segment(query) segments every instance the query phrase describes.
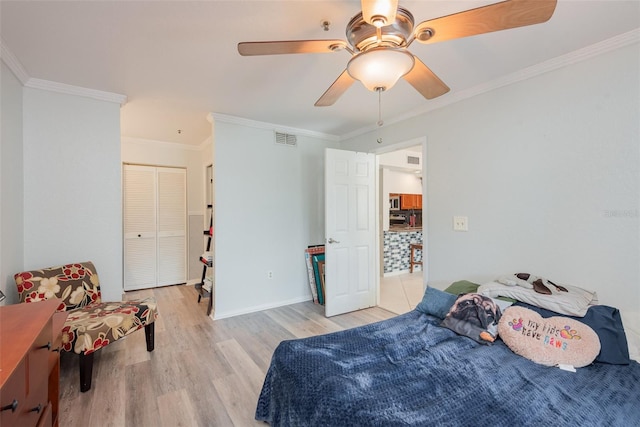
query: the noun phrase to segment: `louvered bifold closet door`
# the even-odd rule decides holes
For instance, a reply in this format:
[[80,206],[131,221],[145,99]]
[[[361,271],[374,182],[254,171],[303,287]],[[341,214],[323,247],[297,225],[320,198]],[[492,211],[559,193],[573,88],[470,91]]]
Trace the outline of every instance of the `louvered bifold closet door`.
[[124,185],[124,271],[124,289],[129,290],[153,287],[157,284],[157,233],[156,210],[157,202],[156,173],[155,168],[135,165],[124,165],[123,181]]
[[124,290],[131,290],[155,287],[186,282],[186,169],[135,165],[124,165]]
[[158,202],[158,286],[186,283],[187,264],[186,259],[186,237],[187,233],[186,218],[186,170],[176,168],[157,168]]

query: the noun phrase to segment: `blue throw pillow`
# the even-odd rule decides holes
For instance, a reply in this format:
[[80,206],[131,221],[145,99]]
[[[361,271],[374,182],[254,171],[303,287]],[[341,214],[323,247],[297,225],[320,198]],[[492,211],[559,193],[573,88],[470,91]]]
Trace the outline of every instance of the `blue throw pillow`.
[[416,307],[417,311],[443,319],[445,317],[456,300],[458,296],[428,286],[420,303]]
[[589,307],[585,316],[581,317],[568,316],[521,302],[517,302],[513,305],[526,307],[538,313],[544,318],[556,316],[560,316],[569,317],[585,324],[592,328],[600,338],[601,350],[594,362],[624,365],[628,365],[630,361],[627,341],[622,322],[620,313],[618,309],[613,307],[602,305],[597,305]]

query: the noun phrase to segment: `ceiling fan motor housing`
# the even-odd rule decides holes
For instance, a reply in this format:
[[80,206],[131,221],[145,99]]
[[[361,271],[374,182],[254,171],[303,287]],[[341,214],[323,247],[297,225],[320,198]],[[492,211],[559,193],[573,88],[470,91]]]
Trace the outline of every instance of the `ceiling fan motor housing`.
[[395,21],[389,25],[384,26],[380,28],[381,35],[379,40],[377,32],[378,28],[366,22],[361,12],[353,17],[347,26],[346,33],[347,39],[353,47],[355,51],[363,52],[373,47],[386,47],[403,48],[408,45],[408,41],[413,32],[414,24],[414,17],[409,11],[399,6],[397,11]]

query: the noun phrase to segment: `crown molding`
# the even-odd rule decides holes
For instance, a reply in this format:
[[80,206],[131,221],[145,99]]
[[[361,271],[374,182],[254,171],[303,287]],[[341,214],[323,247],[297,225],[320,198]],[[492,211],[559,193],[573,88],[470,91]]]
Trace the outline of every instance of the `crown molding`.
[[30,77],[27,72],[15,55],[9,50],[5,42],[0,37],[0,56],[2,60],[8,67],[24,86]]
[[[499,88],[530,79],[539,75],[581,62],[612,51],[640,42],[640,29],[635,29],[630,31],[569,53],[517,71],[513,73],[468,89],[443,96],[427,103],[409,113],[385,120],[385,126],[392,125],[473,97],[492,91]],[[377,126],[372,125],[362,128],[341,136],[340,140],[344,141],[377,130]]]
[[123,136],[121,139],[121,144],[133,144],[138,145],[147,146],[152,149],[159,146],[163,146],[167,148],[183,150],[194,151],[201,151],[206,145],[207,140],[200,144],[196,145],[164,141],[149,139],[130,137]]
[[60,93],[90,98],[102,101],[113,102],[122,106],[126,103],[127,99],[126,95],[92,89],[72,85],[34,78],[29,78],[27,82],[23,85],[26,87],[50,91]]
[[0,56],[2,60],[17,77],[23,86],[36,89],[46,90],[54,92],[90,98],[98,100],[117,103],[122,106],[127,102],[127,96],[120,94],[92,89],[55,82],[31,77],[15,55],[9,49],[4,41],[0,38]]
[[331,141],[339,142],[341,138],[339,136],[313,131],[297,128],[295,128],[264,122],[228,115],[216,113],[210,113],[207,118],[213,122],[218,121],[231,124],[236,124],[261,129],[299,135]]

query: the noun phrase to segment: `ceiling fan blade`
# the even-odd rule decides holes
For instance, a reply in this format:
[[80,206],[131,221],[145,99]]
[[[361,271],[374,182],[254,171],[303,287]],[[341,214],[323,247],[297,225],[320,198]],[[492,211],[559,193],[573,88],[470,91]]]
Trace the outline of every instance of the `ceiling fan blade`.
[[342,73],[316,102],[314,105],[317,106],[329,106],[333,105],[344,92],[355,82],[354,78],[350,76],[346,69]]
[[416,26],[414,33],[417,41],[426,44],[482,34],[507,29],[520,27],[545,22],[551,18],[555,9],[557,0],[507,0],[501,2],[422,22]]
[[329,53],[338,50],[342,50],[347,48],[347,43],[342,40],[334,39],[336,40],[303,40],[281,41],[272,41],[244,42],[238,43],[238,52],[243,56],[266,55],[286,54],[307,53]]
[[418,58],[414,55],[415,64],[412,70],[403,77],[408,82],[420,93],[427,99],[432,99],[441,96],[448,92],[451,89],[439,78]]

